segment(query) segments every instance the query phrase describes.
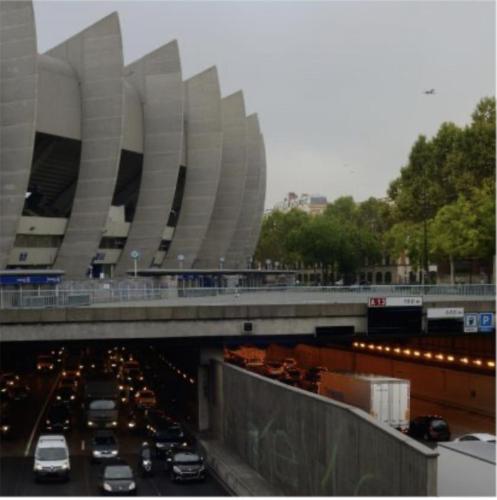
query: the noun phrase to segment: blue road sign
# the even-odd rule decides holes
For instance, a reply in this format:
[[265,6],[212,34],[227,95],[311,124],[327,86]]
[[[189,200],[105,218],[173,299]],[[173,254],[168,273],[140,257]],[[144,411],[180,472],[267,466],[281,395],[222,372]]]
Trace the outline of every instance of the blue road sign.
[[478,313],[465,313],[464,318],[464,332],[467,333],[477,333],[478,331]]
[[485,333],[492,332],[494,329],[494,313],[490,312],[485,312],[487,313],[480,313],[479,318],[479,331]]
[[132,250],[134,251],[131,251],[130,255],[132,259],[136,260],[140,257],[140,253],[136,250]]

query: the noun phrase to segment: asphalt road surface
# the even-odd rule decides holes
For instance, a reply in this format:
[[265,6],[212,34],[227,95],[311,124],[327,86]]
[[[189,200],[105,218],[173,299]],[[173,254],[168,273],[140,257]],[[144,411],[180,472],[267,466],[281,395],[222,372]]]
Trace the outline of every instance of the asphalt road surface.
[[[98,483],[101,465],[91,463],[89,449],[92,432],[83,425],[83,411],[81,407],[81,394],[73,409],[72,428],[66,435],[70,452],[71,468],[71,476],[68,482],[55,481],[39,483],[35,482],[33,474],[33,456],[38,436],[44,432],[43,426],[46,412],[52,401],[54,389],[57,385],[58,375],[43,375],[31,372],[22,374],[23,379],[31,388],[31,394],[27,400],[10,403],[9,412],[15,433],[11,438],[0,441],[0,496],[93,496],[101,494]],[[165,472],[164,461],[154,458],[154,477],[142,478],[137,474],[138,454],[142,442],[146,439],[143,435],[131,434],[121,419],[116,434],[119,445],[119,456],[129,463],[136,475],[137,491],[138,496],[225,496],[229,494],[214,477],[208,474],[205,481],[192,483],[173,483]]]

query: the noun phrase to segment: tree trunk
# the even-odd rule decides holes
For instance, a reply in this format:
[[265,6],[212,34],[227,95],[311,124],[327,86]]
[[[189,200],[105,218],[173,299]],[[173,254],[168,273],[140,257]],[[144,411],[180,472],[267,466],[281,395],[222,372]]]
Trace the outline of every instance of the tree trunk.
[[455,274],[454,264],[454,260],[452,255],[449,256],[450,268],[450,281],[453,286],[454,284],[455,278],[454,274]]

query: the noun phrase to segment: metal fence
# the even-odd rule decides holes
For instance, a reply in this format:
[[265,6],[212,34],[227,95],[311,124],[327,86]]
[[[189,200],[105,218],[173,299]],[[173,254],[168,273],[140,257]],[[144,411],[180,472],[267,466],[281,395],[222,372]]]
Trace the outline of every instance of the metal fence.
[[301,294],[304,302],[306,294],[319,298],[349,297],[392,296],[414,296],[431,297],[442,296],[486,298],[490,299],[495,298],[496,288],[494,284],[462,285],[394,285],[360,286],[314,286],[310,287],[298,286],[274,286],[243,288],[234,287],[212,288],[172,288],[158,287],[151,283],[142,283],[131,286],[127,283],[122,283],[117,286],[109,283],[92,287],[61,285],[53,289],[20,289],[14,290],[0,289],[0,309],[82,307],[103,304],[160,301],[166,305],[169,300],[185,300],[202,297],[229,296],[237,297],[258,294],[280,294],[282,299],[296,297],[292,294]]

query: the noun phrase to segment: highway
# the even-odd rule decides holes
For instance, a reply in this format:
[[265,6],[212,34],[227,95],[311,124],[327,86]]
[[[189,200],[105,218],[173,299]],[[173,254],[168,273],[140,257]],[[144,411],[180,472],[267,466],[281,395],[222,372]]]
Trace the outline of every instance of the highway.
[[[28,370],[21,374],[23,380],[31,389],[31,394],[26,400],[9,402],[9,413],[15,433],[11,438],[2,440],[0,446],[0,496],[93,496],[101,494],[98,483],[101,465],[91,463],[89,448],[93,430],[85,428],[81,400],[82,395],[80,389],[77,403],[72,411],[72,428],[66,435],[70,452],[71,468],[71,476],[68,482],[53,481],[40,483],[35,482],[33,475],[33,454],[39,434],[45,433],[43,427],[47,408],[52,404],[54,391],[60,378],[60,374],[47,375],[39,374],[32,370]],[[119,445],[119,456],[128,462],[137,477],[137,491],[139,496],[225,496],[229,493],[223,487],[210,473],[204,482],[178,483],[172,482],[167,474],[162,460],[154,459],[154,477],[143,478],[137,473],[138,453],[142,442],[147,438],[141,433],[132,434],[127,428],[122,416],[124,412],[120,411],[119,427],[116,433]],[[170,406],[172,398],[158,388],[159,407]],[[189,406],[178,400],[178,409],[182,411]],[[189,415],[182,413],[187,427]],[[183,392],[181,384],[177,383],[177,387]]]

